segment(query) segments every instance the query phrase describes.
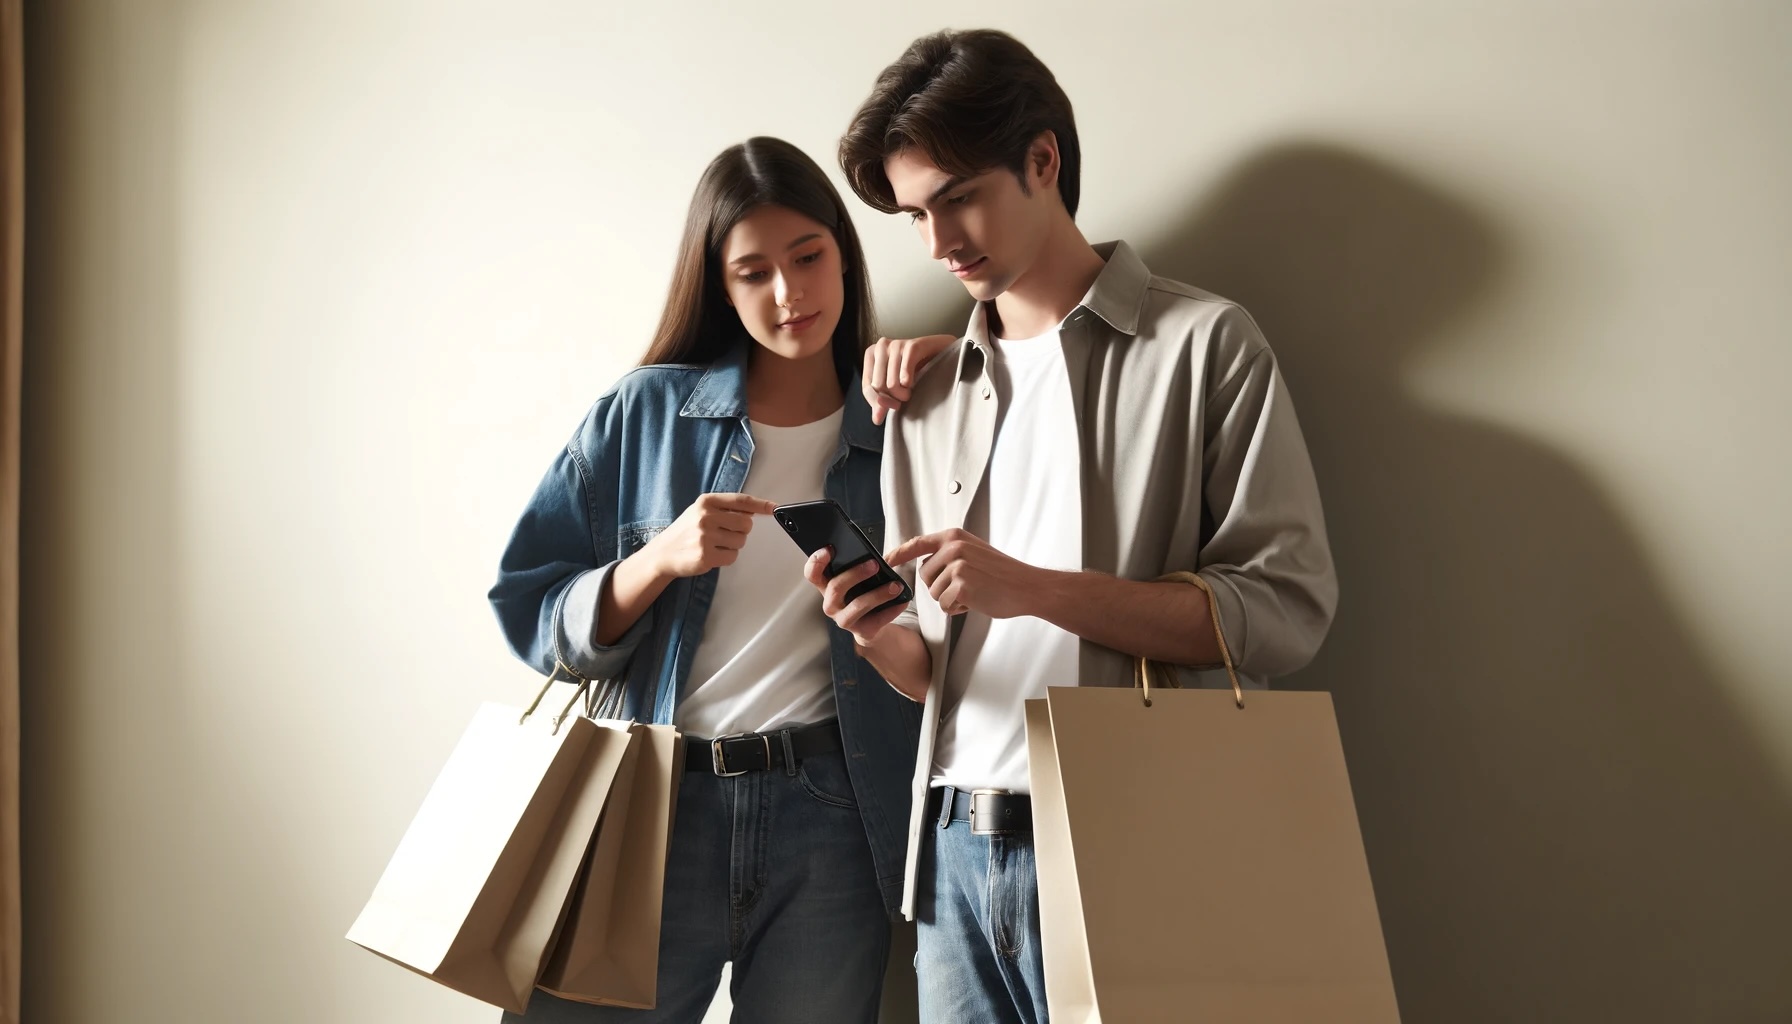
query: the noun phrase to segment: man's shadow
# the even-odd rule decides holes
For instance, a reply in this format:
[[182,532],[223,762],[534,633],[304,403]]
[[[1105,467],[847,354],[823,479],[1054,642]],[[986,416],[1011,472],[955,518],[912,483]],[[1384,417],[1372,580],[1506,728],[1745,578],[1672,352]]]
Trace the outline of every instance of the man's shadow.
[[1288,144],[1249,160],[1160,239],[1138,240],[1152,270],[1238,300],[1259,319],[1288,377],[1321,484],[1342,590],[1340,612],[1319,659],[1285,686],[1333,691],[1404,1018],[1410,1024],[1533,1021],[1781,1021],[1792,1019],[1792,814],[1768,760],[1672,608],[1625,521],[1584,469],[1534,440],[1421,403],[1402,385],[1411,363],[1478,303],[1496,301],[1513,244],[1471,208],[1427,183],[1361,155],[1318,144]]

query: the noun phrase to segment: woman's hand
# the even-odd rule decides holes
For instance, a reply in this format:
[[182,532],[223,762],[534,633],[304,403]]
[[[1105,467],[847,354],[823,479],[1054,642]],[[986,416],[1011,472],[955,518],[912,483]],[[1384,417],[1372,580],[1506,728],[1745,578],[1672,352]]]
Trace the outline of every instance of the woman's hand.
[[959,340],[956,335],[938,334],[914,339],[881,338],[866,350],[862,381],[864,396],[871,407],[874,423],[881,425],[889,412],[897,410],[911,398],[914,379],[929,361]]
[[667,528],[647,543],[640,552],[657,575],[667,579],[700,575],[712,569],[734,564],[752,529],[754,516],[770,514],[776,506],[775,502],[739,493],[707,493],[702,495]]

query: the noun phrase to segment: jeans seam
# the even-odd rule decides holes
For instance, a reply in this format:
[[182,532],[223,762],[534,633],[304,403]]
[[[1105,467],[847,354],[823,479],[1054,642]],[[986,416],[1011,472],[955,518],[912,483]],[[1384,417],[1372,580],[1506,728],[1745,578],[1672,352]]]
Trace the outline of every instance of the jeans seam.
[[727,789],[727,800],[730,816],[729,840],[730,844],[727,903],[729,922],[729,936],[728,943],[730,961],[738,957],[744,932],[744,924],[741,906],[741,872],[739,844],[740,824],[740,794],[732,779],[723,783]]
[[773,827],[771,772],[758,773],[756,788],[759,796],[759,812],[755,832],[756,887],[754,903],[758,903],[758,897],[770,886],[770,832]]
[[[1012,900],[999,897],[1013,887],[998,885],[995,867],[997,860],[997,847],[1001,846],[1003,854],[1009,853],[1004,837],[990,836],[989,843],[991,864],[990,883],[992,942],[999,958],[1016,963],[1025,947],[1024,935],[1018,921],[1018,914],[1013,913]],[[1005,863],[1008,858],[1004,855],[1001,860]]]
[[[765,858],[761,855],[760,842],[765,816],[762,806],[757,816],[748,810],[750,797],[757,794],[763,797],[764,787],[757,785],[757,775],[750,774],[728,780],[734,811],[734,825],[731,836],[730,951],[730,959],[738,958],[742,950],[746,931],[746,921],[766,883],[763,874]],[[750,816],[742,821],[742,813]]]

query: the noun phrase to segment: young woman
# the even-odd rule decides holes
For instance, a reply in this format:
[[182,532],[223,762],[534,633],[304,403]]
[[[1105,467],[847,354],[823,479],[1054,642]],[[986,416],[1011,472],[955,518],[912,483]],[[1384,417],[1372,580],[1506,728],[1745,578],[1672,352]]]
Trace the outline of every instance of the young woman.
[[892,915],[899,905],[920,707],[889,688],[857,654],[851,635],[831,624],[804,573],[804,554],[766,515],[778,504],[831,497],[881,545],[880,434],[858,377],[901,377],[954,340],[949,335],[877,348],[871,364],[872,306],[863,253],[843,202],[817,165],[788,142],[756,137],[723,152],[706,168],[693,198],[665,311],[643,363],[597,401],[539,486],[515,529],[490,598],[516,655],[541,671],[621,684],[607,714],[679,726],[689,755],[669,851],[655,1010],[599,1009],[536,992],[524,1020],[538,1024],[700,1022],[729,961],[736,1021],[837,1024],[876,1019]]

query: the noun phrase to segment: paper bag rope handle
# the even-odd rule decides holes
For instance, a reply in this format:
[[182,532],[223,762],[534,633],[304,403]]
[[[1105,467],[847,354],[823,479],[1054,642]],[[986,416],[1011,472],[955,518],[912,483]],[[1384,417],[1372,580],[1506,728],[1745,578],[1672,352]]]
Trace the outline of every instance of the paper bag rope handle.
[[[1216,601],[1210,584],[1196,573],[1183,571],[1166,574],[1158,578],[1157,582],[1180,582],[1195,586],[1206,595],[1216,637],[1225,669],[1234,691],[1236,705],[1240,709],[1244,708],[1242,689],[1235,671],[1233,660],[1224,635]],[[1147,659],[1141,656],[1135,660],[1135,687],[1142,689],[1144,705],[1149,708],[1152,704],[1150,693],[1150,676],[1153,664]],[[1179,685],[1171,674],[1171,688]]]
[[551,732],[555,734],[570,714],[574,704],[581,699],[585,698],[585,717],[595,718],[621,694],[621,682],[617,680],[601,681],[594,690],[591,680],[580,675],[557,659],[554,667],[547,677],[541,689],[519,718],[519,725],[525,722],[535,712],[553,684],[563,671],[570,681],[577,682],[578,686],[572,696],[552,720],[553,728]]

